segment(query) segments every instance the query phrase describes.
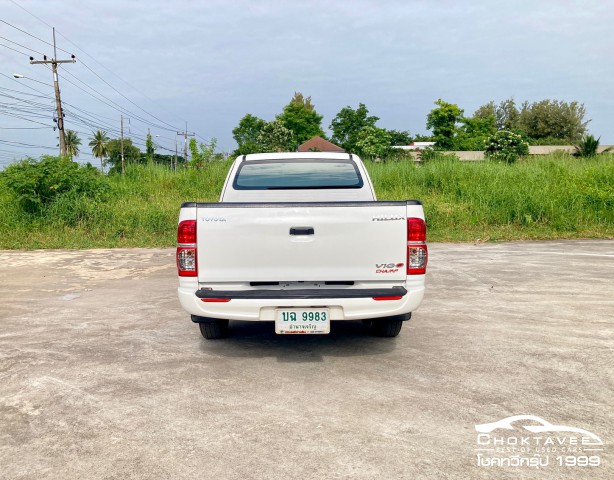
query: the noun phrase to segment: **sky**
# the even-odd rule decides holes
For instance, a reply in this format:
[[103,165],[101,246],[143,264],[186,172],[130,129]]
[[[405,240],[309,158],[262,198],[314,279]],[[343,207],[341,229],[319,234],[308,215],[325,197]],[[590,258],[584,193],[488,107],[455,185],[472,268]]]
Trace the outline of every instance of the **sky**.
[[381,117],[377,126],[426,134],[426,116],[438,98],[459,105],[469,117],[480,105],[513,97],[518,104],[546,99],[581,102],[586,106],[589,132],[601,138],[602,144],[614,144],[614,0],[588,1],[450,1],[338,0],[320,1],[200,1],[0,0],[0,165],[29,155],[56,154],[58,141],[53,121],[55,103],[50,68],[29,64],[29,57],[53,56],[51,27],[55,26],[59,60],[75,55],[78,62],[59,66],[59,82],[66,115],[64,128],[76,130],[83,141],[79,160],[95,162],[87,145],[95,126],[109,131],[111,138],[119,138],[120,115],[124,113],[125,131],[141,149],[149,128],[160,153],[174,153],[176,140],[181,150],[183,139],[176,131],[186,129],[204,143],[216,137],[218,151],[231,152],[236,146],[231,132],[246,112],[271,121],[298,91],[309,97],[323,118],[325,132],[340,108],[365,103],[371,115]]

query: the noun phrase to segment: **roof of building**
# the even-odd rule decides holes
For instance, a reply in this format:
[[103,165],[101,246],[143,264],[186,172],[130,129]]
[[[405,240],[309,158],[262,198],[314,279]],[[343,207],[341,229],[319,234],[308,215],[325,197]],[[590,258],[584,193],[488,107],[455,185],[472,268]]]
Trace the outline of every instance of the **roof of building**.
[[298,151],[301,152],[317,151],[322,152],[345,152],[345,150],[337,145],[330,142],[318,136],[314,136],[298,147]]

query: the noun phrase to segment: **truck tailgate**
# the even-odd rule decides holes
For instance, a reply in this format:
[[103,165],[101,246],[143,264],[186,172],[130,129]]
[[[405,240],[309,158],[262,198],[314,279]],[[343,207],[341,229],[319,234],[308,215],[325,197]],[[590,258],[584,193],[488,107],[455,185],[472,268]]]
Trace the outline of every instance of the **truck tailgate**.
[[419,202],[374,202],[279,203],[237,203],[197,204],[198,269],[200,282],[270,282],[293,281],[403,281],[406,275],[407,235],[407,218],[413,216],[423,218],[422,208]]

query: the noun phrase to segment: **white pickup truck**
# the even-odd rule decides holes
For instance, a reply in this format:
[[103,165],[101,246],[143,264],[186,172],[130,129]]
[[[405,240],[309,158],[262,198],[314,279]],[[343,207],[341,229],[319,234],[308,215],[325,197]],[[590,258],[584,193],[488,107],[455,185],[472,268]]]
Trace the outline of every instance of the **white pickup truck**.
[[376,201],[374,190],[364,165],[356,155],[341,153],[309,153],[246,154],[237,158],[230,169],[218,203],[184,202],[179,214],[177,260],[179,281],[178,294],[181,305],[199,325],[202,335],[209,340],[228,335],[229,320],[274,322],[277,334],[327,334],[332,321],[361,320],[370,323],[373,334],[386,337],[398,336],[403,323],[420,304],[424,295],[427,260],[426,230],[422,205],[419,201]]

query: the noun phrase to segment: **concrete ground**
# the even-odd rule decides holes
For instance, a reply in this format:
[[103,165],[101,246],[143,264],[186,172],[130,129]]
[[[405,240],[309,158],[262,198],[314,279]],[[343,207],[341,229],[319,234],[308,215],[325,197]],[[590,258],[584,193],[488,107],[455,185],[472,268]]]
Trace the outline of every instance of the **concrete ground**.
[[[562,241],[489,244],[431,244],[427,294],[422,306],[396,339],[370,337],[361,322],[334,324],[331,336],[275,336],[272,324],[231,323],[232,338],[206,342],[177,303],[173,249],[0,252],[0,479],[418,479],[613,478],[614,402],[613,376],[614,318],[614,241]],[[536,415],[554,424],[583,428],[598,436],[606,445],[585,455],[599,458],[599,467],[556,466],[571,454],[550,454],[548,467],[477,466],[479,447],[475,425],[497,421],[513,415]],[[520,426],[514,435],[527,435]]]

